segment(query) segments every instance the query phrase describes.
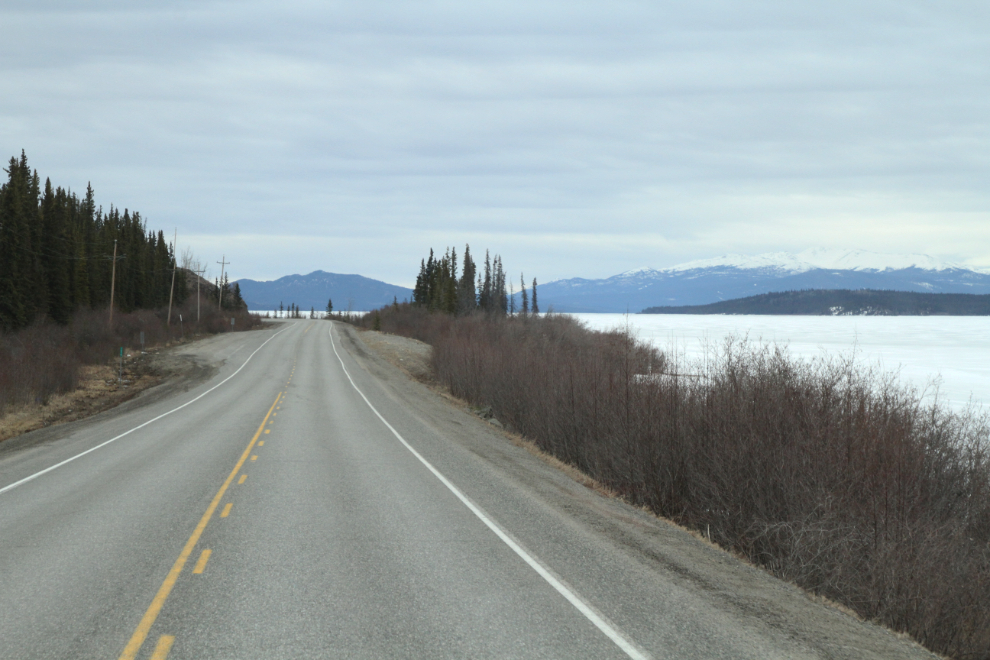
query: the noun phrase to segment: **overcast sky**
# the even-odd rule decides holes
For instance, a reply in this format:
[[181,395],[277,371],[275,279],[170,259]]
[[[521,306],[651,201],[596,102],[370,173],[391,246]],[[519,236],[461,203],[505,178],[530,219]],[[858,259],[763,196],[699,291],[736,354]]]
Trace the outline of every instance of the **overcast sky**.
[[523,1],[472,2],[238,2],[4,1],[0,7],[0,146],[5,160],[23,150],[42,176],[81,193],[91,181],[100,204],[138,209],[153,228],[178,228],[179,244],[211,264],[226,254],[233,278],[268,279],[320,269],[411,285],[425,252],[450,245],[500,252],[507,270],[545,281],[566,277],[606,277],[637,267],[662,267],[730,252],[796,251],[819,246],[930,254],[990,267],[990,6],[979,2],[709,2]]

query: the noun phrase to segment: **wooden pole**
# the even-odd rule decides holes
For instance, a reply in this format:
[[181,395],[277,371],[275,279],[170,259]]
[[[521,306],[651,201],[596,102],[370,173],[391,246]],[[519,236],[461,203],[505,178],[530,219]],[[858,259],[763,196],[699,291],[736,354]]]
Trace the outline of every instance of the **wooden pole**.
[[111,296],[110,304],[109,323],[110,327],[112,327],[114,297],[115,285],[115,272],[117,248],[117,241],[115,238],[114,247],[112,271]]
[[175,277],[177,268],[177,246],[176,242],[177,238],[177,227],[174,232],[173,245],[173,276],[171,281],[170,294],[169,307],[167,319],[167,327],[170,327],[170,321],[173,301]]
[[216,262],[222,266],[220,279],[218,285],[218,310],[222,311],[222,298],[223,286],[224,268],[229,262],[225,262],[225,255],[222,256],[222,262]]
[[197,325],[200,321],[200,280],[202,279],[202,275],[205,274],[206,270],[204,267],[202,270],[192,271],[197,274]]

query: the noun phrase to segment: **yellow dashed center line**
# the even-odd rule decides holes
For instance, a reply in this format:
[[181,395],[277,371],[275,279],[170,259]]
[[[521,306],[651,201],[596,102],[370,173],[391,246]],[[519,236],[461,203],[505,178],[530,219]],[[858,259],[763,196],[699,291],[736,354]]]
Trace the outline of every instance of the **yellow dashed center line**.
[[269,435],[270,431],[269,429],[265,429],[264,433]]
[[209,549],[204,549],[201,554],[193,570],[193,574],[202,574],[209,559],[212,551]]
[[239,485],[244,483],[247,477],[247,475],[246,474],[242,474],[238,482]]
[[259,448],[260,447],[264,445],[264,441],[260,441],[258,444]]
[[257,455],[252,455],[250,460],[252,461],[256,461],[257,459]]
[[[184,567],[187,560],[197,543],[229,486],[241,468],[261,434],[267,420],[282,396],[280,392],[248,445],[203,515],[146,611],[118,660],[134,660]],[[163,642],[164,636],[159,641],[160,646]],[[171,648],[171,640],[167,645]]]
[[175,636],[163,635],[159,638],[154,651],[151,660],[165,660],[175,640]]
[[232,507],[232,503],[227,503],[224,508],[220,515],[221,518],[224,518],[228,516],[230,512]]

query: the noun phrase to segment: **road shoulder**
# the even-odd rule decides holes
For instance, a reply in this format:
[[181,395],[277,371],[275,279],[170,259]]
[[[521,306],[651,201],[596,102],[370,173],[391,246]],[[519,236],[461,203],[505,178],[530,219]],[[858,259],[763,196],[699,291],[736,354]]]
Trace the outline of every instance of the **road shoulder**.
[[422,370],[429,360],[429,347],[421,342],[338,324],[341,338],[357,360],[389,391],[445,437],[464,446],[525,489],[640,564],[701,596],[713,607],[738,620],[748,620],[779,639],[785,639],[822,658],[938,658],[905,636],[865,621],[757,568],[671,523],[613,497],[576,469],[542,453],[524,439],[492,424],[465,403],[450,396]]
[[194,341],[153,350],[142,354],[138,351],[131,355],[125,373],[124,383],[117,382],[117,374],[105,366],[92,369],[90,381],[72,392],[52,398],[47,404],[14,411],[0,419],[0,455],[6,454],[37,445],[50,443],[66,437],[85,425],[99,422],[112,415],[118,415],[150,405],[196,386],[212,377],[222,362],[213,362],[194,352],[194,347],[214,339],[212,335]]

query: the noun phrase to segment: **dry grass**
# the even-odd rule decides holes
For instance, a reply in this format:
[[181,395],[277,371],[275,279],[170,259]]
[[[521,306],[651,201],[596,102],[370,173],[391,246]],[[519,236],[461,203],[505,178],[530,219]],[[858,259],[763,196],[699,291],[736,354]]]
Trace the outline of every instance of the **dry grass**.
[[[42,320],[17,332],[0,335],[0,441],[57,422],[78,419],[118,404],[158,381],[157,376],[146,368],[138,357],[144,332],[144,348],[160,347],[202,334],[230,331],[229,318],[236,317],[235,330],[245,330],[260,326],[261,320],[244,312],[222,314],[210,306],[204,307],[201,324],[179,322],[179,313],[187,319],[195,318],[195,301],[185,307],[174,309],[172,325],[165,325],[167,310],[116,313],[111,329],[107,310],[87,310],[77,313],[66,327]],[[125,383],[118,383],[117,363],[120,347],[133,357],[125,359]]]

